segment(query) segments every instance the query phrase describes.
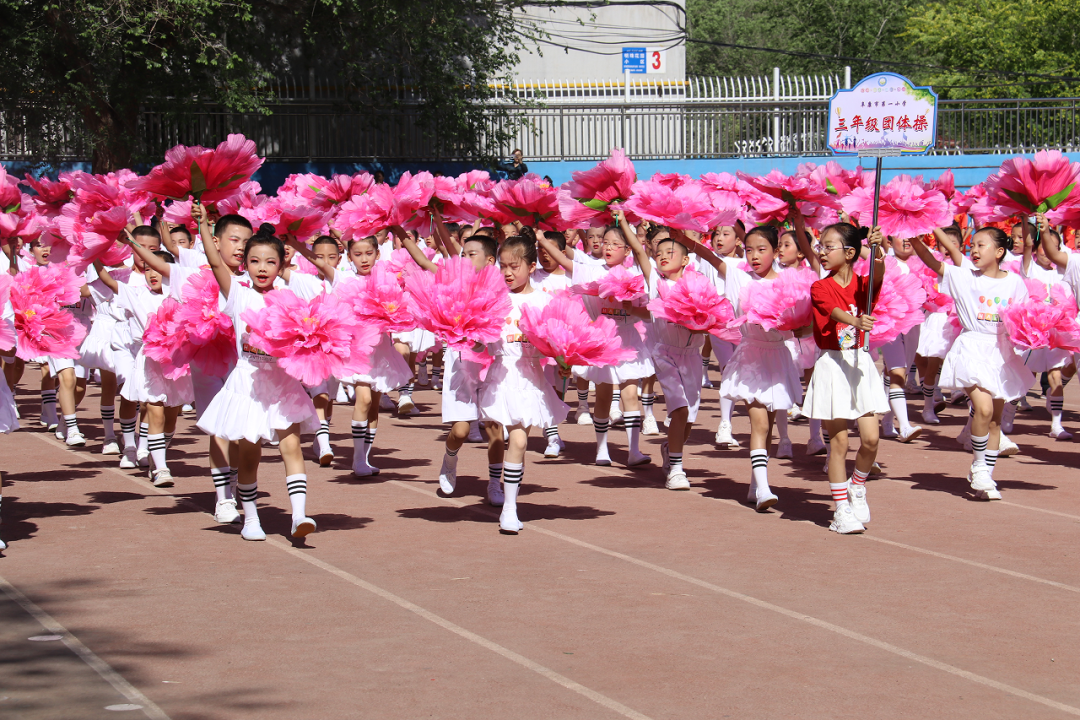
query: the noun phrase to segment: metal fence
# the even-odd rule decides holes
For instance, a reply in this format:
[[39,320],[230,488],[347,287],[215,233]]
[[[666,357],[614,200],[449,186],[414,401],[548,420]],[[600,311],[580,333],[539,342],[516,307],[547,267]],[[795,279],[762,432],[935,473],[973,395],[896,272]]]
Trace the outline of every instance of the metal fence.
[[[501,155],[518,146],[530,160],[599,160],[614,147],[624,147],[631,157],[645,159],[713,158],[826,154],[827,103],[821,101],[719,102],[683,100],[675,102],[561,102],[539,106],[503,105],[511,120],[490,117],[489,128],[509,130],[513,139],[506,147],[488,147],[492,154]],[[440,144],[438,130],[421,128],[418,108],[407,104],[375,113],[348,110],[337,104],[315,101],[271,104],[271,115],[233,113],[213,108],[198,109],[179,121],[148,109],[141,117],[138,154],[154,159],[176,144],[215,145],[229,133],[240,132],[256,141],[259,153],[274,161],[392,161],[469,160],[469,154]],[[946,101],[939,104],[937,153],[1019,153],[1044,148],[1080,150],[1079,98],[1013,101],[997,100]],[[50,122],[35,126],[22,114],[0,116],[0,160],[41,160],[46,147],[55,149],[51,156],[70,162],[89,159],[89,145],[75,123]]]

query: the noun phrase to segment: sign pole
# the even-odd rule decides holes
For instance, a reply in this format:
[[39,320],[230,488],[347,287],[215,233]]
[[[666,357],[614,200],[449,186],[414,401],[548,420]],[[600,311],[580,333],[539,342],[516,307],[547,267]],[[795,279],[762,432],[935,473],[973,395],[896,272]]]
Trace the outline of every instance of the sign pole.
[[[875,174],[875,181],[871,229],[878,226],[879,216],[879,208],[884,157],[897,157],[901,155],[901,150],[892,148],[864,150],[859,153],[860,157],[875,157],[876,161]],[[878,245],[871,244],[868,274],[868,292],[867,296],[865,314],[871,316],[874,303],[874,294],[873,290],[874,284],[875,262]],[[864,342],[862,348],[865,352],[869,352],[869,334],[864,334]]]

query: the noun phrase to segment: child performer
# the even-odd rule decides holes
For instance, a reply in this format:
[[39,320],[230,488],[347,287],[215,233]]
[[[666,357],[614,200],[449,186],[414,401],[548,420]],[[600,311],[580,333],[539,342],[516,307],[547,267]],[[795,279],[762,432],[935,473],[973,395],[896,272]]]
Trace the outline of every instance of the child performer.
[[[148,429],[147,440],[150,459],[150,476],[155,487],[169,487],[173,485],[173,477],[166,460],[166,448],[175,431],[177,418],[183,405],[193,401],[193,393],[190,375],[185,375],[174,381],[166,378],[159,363],[145,356],[142,340],[150,315],[157,311],[165,300],[162,274],[147,266],[143,275],[144,283],[118,283],[98,260],[94,266],[102,283],[115,294],[117,307],[127,313],[133,339],[139,344],[132,370],[121,389],[121,398],[129,403],[144,405]],[[157,251],[153,254],[167,263],[173,263],[174,257],[167,252]],[[133,238],[128,237],[129,245],[138,246]]]
[[[370,370],[366,373],[339,378],[340,382],[355,386],[355,400],[351,424],[354,447],[352,470],[357,477],[368,477],[379,474],[380,470],[371,464],[370,456],[378,427],[381,395],[407,383],[412,377],[412,371],[400,353],[396,351],[390,335],[384,333],[372,353]],[[293,243],[297,250],[307,257],[336,288],[356,277],[368,277],[379,258],[379,246],[374,236],[351,239],[348,244],[348,255],[354,265],[355,275],[337,271],[327,258],[297,242]]]
[[[582,368],[581,374],[583,378],[596,384],[596,398],[593,417],[597,443],[596,465],[611,466],[608,448],[609,412],[618,404],[613,399],[613,387],[620,387],[625,411],[623,415],[628,441],[627,468],[650,463],[652,459],[639,451],[639,440],[642,421],[642,405],[638,395],[637,382],[654,374],[655,370],[644,341],[636,326],[637,322],[649,315],[642,308],[632,306],[630,302],[621,302],[583,294],[584,304],[591,317],[608,316],[615,321],[623,347],[636,349],[638,356],[615,366]],[[541,247],[565,269],[571,271],[574,285],[583,285],[600,279],[614,268],[622,265],[631,250],[622,231],[612,225],[604,235],[603,264],[587,264],[578,259],[581,253],[568,246],[563,251],[553,242],[544,237],[538,238]]]
[[[930,425],[939,425],[938,410],[944,407],[944,401],[939,408],[937,403],[938,389],[938,379],[942,363],[959,332],[950,321],[950,316],[946,309],[928,313],[920,332],[915,364],[920,370],[924,403],[922,414],[923,422]],[[954,262],[964,263],[967,259],[958,250],[963,244],[963,235],[957,226],[934,229],[938,246],[947,253]]]
[[[887,376],[883,381],[888,390],[890,410],[882,419],[882,437],[895,438],[902,443],[909,443],[922,433],[922,427],[910,424],[905,389],[907,382],[907,375],[917,353],[920,337],[921,325],[917,325],[906,333],[899,336],[889,343],[881,347],[881,355]],[[911,241],[905,238],[893,238],[891,243],[893,255],[896,259],[898,271],[905,275],[910,272],[906,262],[914,253]]]
[[[531,283],[534,288],[550,295],[569,290],[571,286],[571,277],[557,261],[541,247],[537,247],[538,266],[531,277]],[[545,458],[556,458],[560,456],[565,446],[559,435],[558,426],[544,428],[547,445],[544,452]],[[561,399],[564,399],[565,389],[565,379],[555,379],[555,365],[546,365],[545,374],[555,388]],[[555,243],[563,251],[567,245],[565,234],[557,231],[547,231],[543,233],[547,239]]]
[[[665,487],[670,490],[690,490],[690,484],[683,468],[683,450],[697,416],[700,404],[704,368],[700,361],[704,335],[663,319],[653,318],[650,336],[652,342],[651,355],[656,371],[656,375],[664,394],[669,423],[666,442],[662,444],[663,470],[667,473]],[[658,298],[661,285],[669,287],[680,279],[689,266],[690,258],[687,246],[668,235],[656,243],[656,269],[641,243],[626,223],[625,218],[621,218],[624,233],[643,272],[650,298]]]
[[998,458],[1001,438],[1000,423],[1004,403],[1025,394],[1035,378],[1015,351],[1000,314],[1011,302],[1025,300],[1029,295],[1020,275],[1003,270],[1000,266],[1012,248],[1012,238],[999,229],[986,226],[972,235],[971,261],[975,270],[944,264],[933,255],[920,238],[912,240],[916,253],[927,266],[942,277],[940,290],[953,298],[962,331],[944,360],[940,382],[943,388],[964,390],[968,395],[974,415],[971,419],[971,439],[973,460],[967,480],[978,499],[999,500],[1001,495],[993,479],[993,470]]
[[[747,323],[741,326],[742,339],[729,362],[720,389],[721,396],[746,402],[751,424],[750,452],[752,471],[748,500],[761,513],[771,507],[779,500],[769,487],[767,469],[773,422],[777,413],[785,412],[802,398],[801,376],[785,341],[792,333],[775,330],[768,330],[759,325]],[[779,244],[779,237],[775,227],[759,225],[747,233],[745,240],[746,259],[753,272],[742,271],[735,260],[720,258],[699,244],[692,248],[701,258],[716,268],[719,278],[724,280],[724,295],[731,303],[736,317],[744,314],[741,308],[741,292],[752,282],[775,279],[778,275],[774,265]]]
[[285,254],[284,245],[274,236],[272,227],[265,224],[246,242],[242,257],[248,277],[242,280],[235,277],[214,243],[207,243],[204,249],[225,300],[224,312],[232,318],[235,327],[239,360],[197,424],[205,432],[228,441],[239,441],[239,472],[237,489],[244,514],[244,525],[240,535],[246,540],[266,540],[257,512],[257,476],[262,442],[277,440],[285,469],[292,514],[292,537],[301,538],[316,530],[316,522],[306,515],[307,480],[299,433],[317,431],[318,423],[313,404],[300,382],[286,373],[274,359],[248,344],[248,326],[240,317],[248,308],[257,311],[265,306],[264,294],[272,290],[283,266]]
[[[830,437],[830,450],[827,467],[831,491],[836,507],[829,529],[840,534],[862,533],[871,517],[866,498],[865,481],[875,463],[879,439],[879,425],[875,414],[887,412],[889,407],[880,376],[869,352],[863,350],[866,334],[873,329],[873,316],[863,314],[870,291],[869,277],[854,274],[854,265],[861,253],[867,230],[844,222],[826,227],[821,236],[820,263],[829,276],[813,284],[811,291],[815,343],[822,349],[808,387],[802,412],[821,421]],[[848,446],[848,424],[851,419],[858,423],[860,448],[856,456],[854,473],[849,478],[846,469]],[[884,273],[884,259],[875,259],[875,295],[879,291]],[[871,247],[877,249],[881,234],[876,228],[871,238]]]
[[[0,381],[0,433],[7,434],[19,428],[18,413],[14,397],[6,382]],[[7,333],[15,335],[14,324],[14,313],[10,301],[4,305],[0,319],[0,323],[7,325]],[[0,505],[2,505],[2,475],[0,475]],[[6,549],[6,544],[0,538],[0,551]],[[10,351],[14,354],[15,348]]]
[[524,472],[524,461],[529,431],[533,427],[543,428],[555,426],[566,417],[569,408],[559,398],[545,376],[541,356],[527,341],[518,326],[524,305],[540,309],[552,299],[548,293],[538,292],[531,286],[530,277],[537,263],[536,244],[526,237],[516,236],[506,239],[500,250],[500,267],[510,292],[512,308],[504,324],[503,338],[487,346],[494,359],[486,379],[480,385],[479,404],[481,418],[507,428],[509,436],[504,465],[504,500],[500,517],[500,533],[515,535],[524,527],[517,516],[517,499]]
[[[721,258],[741,258],[742,245],[745,235],[745,229],[741,220],[737,220],[734,226],[719,226],[715,229],[712,239],[712,250]],[[720,395],[721,419],[716,432],[714,441],[716,445],[724,449],[739,450],[741,446],[733,436],[731,420],[735,401]],[[735,350],[735,344],[716,336],[711,336],[712,351],[715,356],[722,376]]]

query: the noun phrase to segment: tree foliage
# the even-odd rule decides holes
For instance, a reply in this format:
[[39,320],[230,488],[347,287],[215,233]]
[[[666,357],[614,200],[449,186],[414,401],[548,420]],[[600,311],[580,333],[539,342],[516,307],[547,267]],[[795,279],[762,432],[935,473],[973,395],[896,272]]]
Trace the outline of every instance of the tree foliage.
[[138,158],[139,111],[149,105],[177,116],[208,102],[236,112],[270,112],[274,80],[287,76],[306,78],[310,68],[349,87],[348,103],[377,117],[380,111],[403,100],[402,85],[419,101],[421,121],[445,144],[476,151],[488,124],[474,104],[490,97],[489,82],[503,78],[516,61],[517,40],[512,19],[517,0],[71,0],[0,0],[0,105],[7,119],[27,117],[26,133],[40,144],[43,157],[57,154],[65,139],[49,127],[75,117],[91,141],[95,169],[104,170],[126,165]]

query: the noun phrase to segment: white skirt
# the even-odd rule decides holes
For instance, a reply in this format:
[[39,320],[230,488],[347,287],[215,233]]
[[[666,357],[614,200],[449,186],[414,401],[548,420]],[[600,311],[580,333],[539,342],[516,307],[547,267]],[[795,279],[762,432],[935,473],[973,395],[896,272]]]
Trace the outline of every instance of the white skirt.
[[166,378],[158,362],[145,356],[141,347],[135,358],[133,370],[124,383],[120,393],[123,399],[133,402],[163,403],[166,407],[177,407],[194,402],[194,394],[190,372],[176,380]]
[[819,355],[819,350],[812,335],[802,337],[793,337],[785,340],[785,344],[791,353],[796,366],[802,371],[810,370],[814,367]]
[[916,326],[907,333],[899,336],[889,343],[879,348],[885,370],[901,369],[908,370],[913,362],[917,351],[921,334],[921,326]]
[[711,338],[712,351],[722,372],[733,355],[736,347],[734,343],[720,339],[713,335]]
[[614,366],[591,367],[587,366],[574,368],[575,375],[596,384],[612,384],[618,386],[626,382],[647,378],[655,375],[655,368],[645,341],[642,337],[634,323],[615,320],[618,333],[624,347],[632,348],[638,352],[637,357]]
[[479,399],[480,418],[498,423],[507,427],[516,425],[544,428],[555,426],[565,420],[569,407],[563,403],[545,378],[541,357],[495,356],[485,380],[480,384]]
[[15,401],[12,393],[6,382],[0,376],[0,433],[7,434],[20,427],[17,415],[17,410]]
[[783,341],[770,342],[744,337],[726,366],[720,389],[720,396],[736,401],[742,400],[749,404],[756,402],[764,406],[770,411],[787,410],[802,399],[802,384],[801,371],[797,368],[790,351]]
[[664,395],[665,406],[668,413],[685,406],[688,410],[688,422],[695,422],[700,406],[702,383],[704,368],[701,361],[701,350],[700,346],[680,347],[663,344],[655,344],[652,355],[657,377]]
[[371,353],[371,368],[368,373],[352,375],[340,378],[340,382],[349,385],[364,383],[370,386],[373,391],[380,393],[386,393],[405,385],[411,380],[413,375],[407,362],[394,347],[389,335],[383,334]]
[[948,312],[935,312],[928,315],[921,327],[917,350],[917,354],[925,358],[944,358],[960,333],[958,327],[950,321]]
[[277,432],[299,423],[302,434],[318,431],[319,423],[313,403],[300,382],[286,373],[273,358],[254,360],[243,354],[198,423],[199,428],[211,435],[231,441],[246,440],[252,443],[278,440]]
[[410,331],[402,333],[394,333],[392,337],[393,341],[408,344],[410,348],[410,353],[416,353],[425,352],[436,347],[437,339],[434,334],[429,331],[419,328]]
[[824,350],[815,365],[801,411],[813,419],[825,420],[840,419],[856,419],[869,414],[883,414],[889,411],[889,405],[880,374],[870,353],[858,349],[846,350]]
[[111,315],[102,314],[95,319],[79,350],[81,355],[80,364],[87,368],[103,370],[109,372],[115,373],[116,369],[113,357],[114,353],[111,342],[113,328],[117,321]]
[[458,351],[448,350],[444,357],[444,377],[442,395],[442,423],[471,422],[479,420],[479,375],[481,371],[480,365],[473,362],[462,360]]
[[965,390],[972,387],[979,387],[991,394],[993,398],[1011,401],[1024,395],[1034,382],[1034,376],[1014,349],[1008,336],[968,331],[961,333],[945,358],[940,374],[939,385],[943,390]]
[[1072,355],[1069,351],[1058,348],[1040,348],[1024,353],[1025,366],[1034,373],[1041,373],[1056,369],[1061,369],[1073,363]]

